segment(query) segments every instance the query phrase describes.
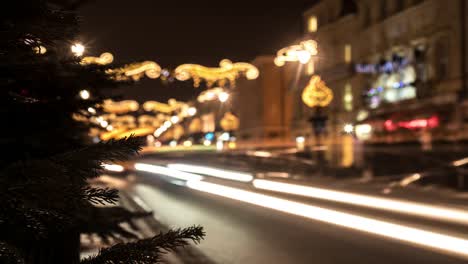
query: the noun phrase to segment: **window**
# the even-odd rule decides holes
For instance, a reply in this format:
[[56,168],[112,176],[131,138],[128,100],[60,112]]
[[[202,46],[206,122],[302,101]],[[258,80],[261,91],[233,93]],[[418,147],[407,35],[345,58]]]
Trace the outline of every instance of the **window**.
[[308,22],[308,32],[312,33],[317,31],[318,25],[317,17],[316,16],[313,16],[309,17],[307,24]]
[[343,98],[344,109],[349,112],[353,110],[353,97],[351,84],[347,83],[345,86]]
[[346,44],[344,47],[344,59],[345,63],[350,63],[352,60],[352,48],[350,44]]

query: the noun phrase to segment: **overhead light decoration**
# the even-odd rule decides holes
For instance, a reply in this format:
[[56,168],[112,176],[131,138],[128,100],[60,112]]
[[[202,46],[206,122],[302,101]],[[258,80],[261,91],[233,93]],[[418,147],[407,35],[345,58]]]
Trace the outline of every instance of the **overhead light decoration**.
[[131,100],[115,101],[108,99],[103,101],[103,105],[102,106],[105,112],[118,114],[137,111],[139,109],[139,105],[137,101]]
[[220,62],[219,67],[207,67],[196,64],[183,64],[177,67],[174,71],[176,79],[182,81],[193,79],[194,83],[194,87],[199,87],[202,80],[206,82],[207,87],[211,87],[216,84],[222,87],[224,87],[228,81],[231,87],[235,86],[236,79],[243,75],[249,80],[253,80],[259,77],[259,70],[252,64],[241,62],[234,63],[227,59],[225,59]]
[[277,55],[274,61],[275,65],[280,66],[278,67],[284,66],[286,62],[299,62],[302,64],[312,63],[311,60],[312,56],[314,56],[318,54],[317,46],[317,42],[313,40],[306,40],[294,45],[289,46],[281,49],[277,52]]
[[105,65],[109,64],[113,62],[114,58],[112,54],[108,52],[104,52],[106,53],[103,53],[98,57],[89,56],[83,57],[81,61],[80,60],[80,64],[84,65],[95,64],[101,65]]
[[119,81],[132,80],[137,81],[141,79],[145,74],[149,79],[154,79],[158,78],[161,74],[161,67],[156,62],[152,61],[145,61],[126,65],[120,68],[106,70],[106,74],[113,75],[113,78]]
[[205,91],[201,93],[200,94],[197,98],[197,101],[201,103],[209,101],[218,100],[221,102],[226,102],[229,98],[229,93],[226,92],[223,88],[217,87]]
[[313,108],[314,107],[324,107],[328,106],[331,102],[333,98],[333,93],[331,89],[327,87],[318,75],[314,75],[310,80],[308,85],[304,89],[302,95],[302,99],[305,104],[309,107]]
[[187,105],[186,103],[177,101],[174,99],[170,99],[169,98],[168,103],[163,103],[155,101],[148,101],[143,104],[143,109],[148,112],[159,112],[168,114],[172,112],[177,111]]
[[74,55],[78,57],[82,56],[85,50],[84,44],[83,46],[81,43],[76,43],[71,46],[71,50]]
[[81,99],[86,100],[90,98],[90,92],[87,90],[81,90],[79,93],[79,97],[80,95]]

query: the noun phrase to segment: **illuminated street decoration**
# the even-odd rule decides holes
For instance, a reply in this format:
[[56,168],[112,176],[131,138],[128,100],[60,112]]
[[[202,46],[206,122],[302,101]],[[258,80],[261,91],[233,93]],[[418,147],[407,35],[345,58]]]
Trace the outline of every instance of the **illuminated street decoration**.
[[217,87],[205,91],[201,93],[200,94],[197,98],[197,101],[202,103],[205,102],[209,101],[218,100],[221,102],[225,102],[229,97],[229,95],[223,88]]
[[83,46],[81,43],[76,43],[71,46],[71,51],[74,55],[78,57],[82,56],[85,50],[84,44]]
[[187,110],[188,109],[188,105],[186,103],[178,101],[174,99],[170,99],[169,98],[168,103],[163,103],[155,101],[148,101],[143,104],[143,109],[148,112],[159,112],[168,114],[172,112],[177,111],[187,106]]
[[206,82],[207,87],[211,87],[216,84],[222,87],[226,85],[226,82],[229,82],[230,86],[234,88],[236,79],[243,74],[248,80],[252,80],[258,78],[259,72],[257,68],[251,64],[242,62],[234,63],[227,59],[225,59],[220,62],[220,67],[216,68],[207,67],[196,64],[183,64],[177,67],[174,72],[177,80],[184,81],[191,79],[194,81],[194,87],[199,87],[202,80]]
[[139,105],[137,101],[131,100],[118,101],[118,102],[108,99],[104,101],[102,106],[105,112],[112,113],[121,114],[119,113],[133,112],[139,110]]
[[114,78],[119,81],[129,80],[131,79],[137,81],[146,75],[149,79],[155,79],[159,77],[161,73],[161,68],[156,62],[150,61],[140,62],[127,65],[120,68],[112,69],[107,70],[106,73],[113,75]]
[[226,131],[233,131],[238,129],[239,127],[239,119],[233,114],[229,112],[226,112],[220,122],[220,124],[223,130]]
[[84,65],[95,64],[104,65],[109,64],[113,62],[114,58],[112,54],[108,52],[104,52],[106,53],[102,53],[99,57],[87,56],[81,59],[80,64]]
[[289,46],[282,49],[277,52],[277,55],[274,61],[275,65],[279,66],[279,67],[283,66],[287,62],[299,62],[302,64],[312,63],[311,60],[312,56],[314,56],[318,54],[317,46],[317,42],[313,40],[308,40],[300,42],[299,44]]
[[327,87],[318,75],[314,75],[310,80],[308,85],[304,89],[302,95],[302,99],[305,104],[309,107],[325,107],[329,105],[333,98],[333,93],[331,89]]

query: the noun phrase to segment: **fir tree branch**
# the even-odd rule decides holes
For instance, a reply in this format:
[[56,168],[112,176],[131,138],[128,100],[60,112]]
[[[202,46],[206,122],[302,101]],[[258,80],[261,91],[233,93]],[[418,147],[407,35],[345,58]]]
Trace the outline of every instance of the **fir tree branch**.
[[0,263],[7,264],[23,264],[25,263],[23,257],[18,251],[16,248],[3,241],[0,241]]
[[141,138],[131,137],[133,136],[115,140],[114,139],[89,146],[76,151],[67,153],[54,157],[54,161],[62,165],[67,168],[67,170],[81,176],[83,178],[93,178],[98,176],[103,172],[102,163],[107,162],[123,161],[136,154],[140,151],[143,142]]
[[149,264],[160,263],[162,255],[169,251],[173,251],[178,247],[188,246],[190,240],[198,244],[202,240],[205,235],[202,227],[198,226],[194,226],[190,228],[169,230],[166,234],[161,233],[151,238],[145,239],[135,242],[123,244],[118,244],[109,248],[101,250],[96,256],[87,258],[80,263],[83,264],[115,264],[119,263],[134,264]]
[[105,205],[106,203],[113,204],[117,202],[119,197],[118,192],[119,191],[115,189],[105,188],[99,188],[85,187],[84,194],[84,198],[91,202],[92,203],[98,204]]

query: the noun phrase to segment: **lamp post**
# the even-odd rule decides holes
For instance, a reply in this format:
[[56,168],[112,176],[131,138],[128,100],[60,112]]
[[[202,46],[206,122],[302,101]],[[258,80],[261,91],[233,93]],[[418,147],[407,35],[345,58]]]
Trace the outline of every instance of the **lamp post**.
[[[328,119],[327,115],[323,111],[322,109],[330,104],[333,98],[333,93],[331,89],[326,86],[324,81],[317,75],[313,75],[310,80],[308,84],[304,89],[302,95],[302,101],[310,108],[314,109],[314,114],[307,120],[310,122],[315,138],[315,145],[319,148],[321,145],[321,137],[326,131],[326,123]],[[323,156],[318,155],[319,159],[321,160]]]

